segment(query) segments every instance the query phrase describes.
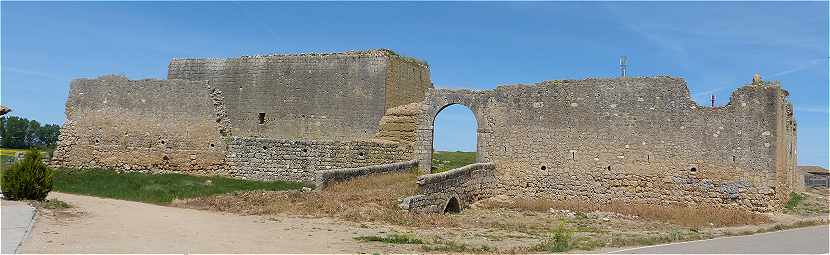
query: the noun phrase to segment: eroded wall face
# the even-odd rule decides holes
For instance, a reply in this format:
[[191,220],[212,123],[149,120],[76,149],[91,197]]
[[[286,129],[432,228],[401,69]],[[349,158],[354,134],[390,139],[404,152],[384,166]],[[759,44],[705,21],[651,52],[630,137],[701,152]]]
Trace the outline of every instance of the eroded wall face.
[[429,69],[425,64],[414,61],[393,56],[389,60],[389,68],[386,85],[386,105],[387,109],[393,108],[413,103],[418,103],[422,102],[427,90],[433,87],[430,76]]
[[[581,201],[639,203],[670,205],[701,205],[734,206],[760,211],[775,210],[781,203],[783,190],[787,189],[787,171],[779,159],[791,140],[782,137],[791,136],[779,124],[785,99],[783,90],[776,86],[746,86],[733,93],[730,105],[716,109],[702,108],[690,100],[685,82],[675,78],[658,77],[652,78],[598,79],[547,82],[533,86],[504,86],[487,92],[432,90],[428,99],[432,118],[439,108],[450,103],[463,103],[473,110],[479,123],[479,162],[496,162],[499,193],[522,197],[564,199]],[[418,133],[428,133],[431,123],[427,122]],[[427,150],[422,148],[418,152],[424,159]]]
[[209,80],[224,92],[234,136],[297,139],[353,140],[371,138],[378,129],[378,124],[386,109],[386,85],[390,62],[386,54],[380,51],[310,55],[287,55],[248,57],[212,60],[208,59],[172,60],[169,69],[169,79]]
[[66,120],[60,134],[60,141],[50,164],[66,167],[106,168],[130,170],[168,170],[196,174],[224,174],[225,144],[221,136],[224,124],[221,104],[221,93],[210,87],[206,81],[162,80],[131,80],[113,76],[96,79],[79,79],[72,82],[66,106]]

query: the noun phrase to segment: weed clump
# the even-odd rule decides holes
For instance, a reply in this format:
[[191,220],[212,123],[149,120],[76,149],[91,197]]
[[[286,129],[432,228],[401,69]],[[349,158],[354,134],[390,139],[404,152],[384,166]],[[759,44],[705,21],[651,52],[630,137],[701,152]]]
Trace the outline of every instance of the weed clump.
[[54,173],[52,169],[46,166],[43,162],[42,155],[35,149],[31,149],[26,154],[24,159],[17,162],[4,172],[2,178],[2,192],[5,197],[11,200],[32,200],[43,201],[46,197],[53,187],[53,177]]
[[47,199],[40,205],[44,208],[49,209],[65,209],[73,207],[69,204],[63,201],[55,199]]
[[402,234],[393,234],[384,237],[378,236],[363,236],[355,237],[354,240],[365,241],[370,241],[387,243],[396,244],[423,244],[423,241],[413,236]]
[[453,241],[441,241],[434,245],[426,245],[422,246],[422,249],[427,252],[434,252],[467,253],[478,253],[493,252],[497,250],[493,247],[491,247],[486,245],[482,245],[478,247],[470,246],[466,244]]
[[785,205],[785,209],[789,211],[793,210],[800,204],[803,199],[804,201],[804,197],[802,194],[795,192],[791,192],[789,195],[789,199]]
[[563,220],[558,227],[553,229],[550,237],[538,245],[533,249],[539,251],[554,252],[563,252],[568,251],[572,249],[572,243],[573,231],[569,229],[565,226],[565,222]]

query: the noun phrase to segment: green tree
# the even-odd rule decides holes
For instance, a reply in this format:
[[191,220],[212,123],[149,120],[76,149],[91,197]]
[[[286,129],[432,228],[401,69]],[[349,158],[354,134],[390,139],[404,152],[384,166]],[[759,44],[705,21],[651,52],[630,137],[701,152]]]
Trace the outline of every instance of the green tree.
[[4,124],[4,132],[2,138],[2,146],[9,148],[27,148],[26,141],[26,134],[29,125],[28,120],[19,117],[13,116],[7,117],[9,118],[4,117],[3,126]]
[[38,135],[43,144],[42,145],[47,148],[51,148],[53,149],[56,145],[58,141],[60,132],[60,126],[56,124],[48,124],[41,127],[38,131]]
[[26,148],[35,147],[49,149],[54,148],[57,143],[61,126],[54,124],[41,125],[39,122],[15,116],[5,116],[0,118],[0,146],[8,148]]

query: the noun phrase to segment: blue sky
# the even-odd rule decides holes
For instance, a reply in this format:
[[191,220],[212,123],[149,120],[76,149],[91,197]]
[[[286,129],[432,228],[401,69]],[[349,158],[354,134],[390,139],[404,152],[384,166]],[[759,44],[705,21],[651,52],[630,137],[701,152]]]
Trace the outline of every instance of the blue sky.
[[[388,48],[429,62],[433,81],[437,87],[487,89],[500,84],[530,83],[546,80],[617,76],[619,55],[628,55],[631,76],[671,75],[685,78],[696,101],[707,106],[709,94],[715,94],[719,104],[726,104],[731,91],[749,81],[754,73],[759,72],[767,79],[781,80],[796,108],[800,164],[828,165],[828,2],[608,2],[418,3],[351,3],[147,2],[63,2],[55,3],[2,1],[0,5],[2,24],[1,36],[0,101],[16,110],[13,114],[50,123],[62,123],[68,86],[71,79],[112,73],[128,75],[132,79],[165,78],[168,61],[175,57],[223,57],[272,53],[341,51],[356,49]],[[462,107],[448,108],[438,116],[435,148],[443,150],[475,150],[475,124],[471,113]]]

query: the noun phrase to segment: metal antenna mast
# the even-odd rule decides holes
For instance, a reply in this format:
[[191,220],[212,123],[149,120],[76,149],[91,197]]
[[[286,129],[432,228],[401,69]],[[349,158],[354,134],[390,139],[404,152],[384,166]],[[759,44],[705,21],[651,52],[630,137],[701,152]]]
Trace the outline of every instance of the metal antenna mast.
[[619,77],[626,77],[627,75],[627,57],[625,56],[621,56],[620,59],[620,68],[621,76]]

